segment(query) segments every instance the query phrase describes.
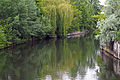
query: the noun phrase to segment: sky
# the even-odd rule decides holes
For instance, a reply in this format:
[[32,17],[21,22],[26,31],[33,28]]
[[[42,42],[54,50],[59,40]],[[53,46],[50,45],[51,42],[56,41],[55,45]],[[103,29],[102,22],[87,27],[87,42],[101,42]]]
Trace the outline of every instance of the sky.
[[104,4],[106,0],[98,0],[102,3],[99,4],[104,5],[106,4]]

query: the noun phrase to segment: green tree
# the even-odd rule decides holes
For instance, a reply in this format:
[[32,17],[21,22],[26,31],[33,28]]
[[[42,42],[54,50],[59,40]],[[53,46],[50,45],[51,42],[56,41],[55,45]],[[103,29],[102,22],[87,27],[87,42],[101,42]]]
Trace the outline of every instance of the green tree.
[[11,35],[8,35],[12,37],[11,43],[12,42],[16,42],[16,40],[22,39],[29,38],[31,30],[30,30],[34,23],[35,23],[34,19],[35,21],[37,14],[36,15],[36,10],[37,6],[36,8],[35,3],[33,0],[2,0],[0,4],[0,10],[1,8],[0,12],[0,14],[1,12],[0,17],[2,21],[9,19],[8,18],[10,19],[8,23],[8,27],[10,28],[11,26],[12,30]]
[[68,32],[73,32],[81,30],[80,29],[80,25],[82,24],[80,24],[82,20],[82,11],[81,11],[78,9],[77,8],[76,3],[78,2],[71,2],[71,3],[73,7],[73,18],[72,23],[68,30]]
[[68,29],[72,21],[73,17],[73,8],[69,1],[70,0],[57,0],[59,1],[55,0],[37,0],[40,2],[37,3],[40,8],[42,8],[42,10],[46,16],[48,16],[50,18],[51,24],[53,27],[52,36],[56,36],[54,35],[57,34],[57,36],[66,36],[67,32]]
[[0,48],[1,48],[5,47],[6,39],[5,35],[3,31],[3,27],[4,26],[0,25]]
[[104,43],[113,41],[117,38],[118,39],[117,37],[119,37],[119,33],[118,33],[120,29],[120,1],[118,0],[113,1],[115,0],[107,0],[106,3],[106,8],[102,11],[104,11],[104,16],[105,14],[106,18],[98,22],[97,28],[100,30],[100,34],[97,35],[98,38]]
[[99,10],[103,7],[99,4],[99,0],[75,0],[71,0],[71,2],[75,2],[76,1],[76,8],[80,10],[78,11],[81,11],[81,15],[82,17],[79,23],[80,30],[89,29],[94,29],[96,26],[96,19],[95,19],[91,16],[96,15],[101,11]]
[[[6,27],[8,26],[8,23],[4,24],[6,23],[3,24],[3,21],[0,21],[0,48],[4,48],[5,47],[12,42],[9,42],[10,38],[11,40],[10,36],[7,35],[9,35],[11,31],[10,32],[10,28]],[[6,22],[7,22],[7,21],[6,20]]]
[[4,26],[7,23],[6,27],[4,29],[4,33],[7,40],[13,43],[15,42],[16,43],[21,42],[21,40],[31,39],[33,37],[42,37],[50,34],[47,33],[50,33],[51,27],[51,25],[49,19],[41,15],[39,10],[36,5],[36,2],[33,0],[1,0],[0,5],[0,16],[1,22]]

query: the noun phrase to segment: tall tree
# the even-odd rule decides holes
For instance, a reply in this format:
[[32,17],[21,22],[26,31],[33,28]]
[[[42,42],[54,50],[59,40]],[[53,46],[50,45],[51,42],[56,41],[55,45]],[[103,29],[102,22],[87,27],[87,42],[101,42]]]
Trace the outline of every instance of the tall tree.
[[38,4],[38,6],[42,7],[43,12],[48,14],[45,15],[49,17],[51,21],[51,25],[53,26],[53,31],[52,35],[54,36],[56,34],[59,36],[65,36],[67,33],[68,28],[70,25],[72,21],[73,17],[73,11],[72,7],[73,9],[72,5],[71,5],[69,0],[57,0],[59,1],[55,0],[37,0],[40,1],[36,4]]

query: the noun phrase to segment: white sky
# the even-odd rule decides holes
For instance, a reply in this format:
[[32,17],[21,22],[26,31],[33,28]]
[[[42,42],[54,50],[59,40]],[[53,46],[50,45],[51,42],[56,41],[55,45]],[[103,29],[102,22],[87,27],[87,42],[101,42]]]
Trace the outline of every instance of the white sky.
[[98,0],[102,3],[99,4],[104,5],[105,5],[105,1],[107,0]]

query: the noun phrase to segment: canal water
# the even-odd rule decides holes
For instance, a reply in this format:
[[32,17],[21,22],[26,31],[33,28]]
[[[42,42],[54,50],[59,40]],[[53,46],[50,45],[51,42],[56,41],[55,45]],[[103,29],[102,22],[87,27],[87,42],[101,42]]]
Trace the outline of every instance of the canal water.
[[13,49],[3,50],[0,51],[0,80],[120,80],[119,76],[119,72],[120,68],[116,66],[120,65],[119,64],[119,61],[114,62],[114,60],[108,58],[100,52],[99,45],[99,41],[97,41],[93,39],[95,37],[91,36],[87,36],[78,38],[61,39],[43,40],[34,42],[34,44],[26,44],[20,45]]

